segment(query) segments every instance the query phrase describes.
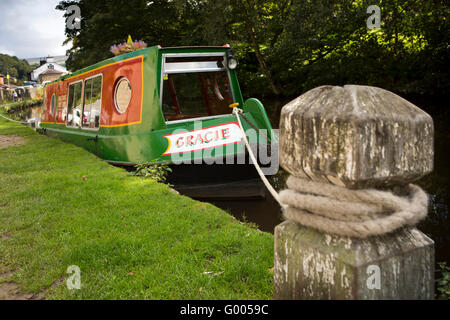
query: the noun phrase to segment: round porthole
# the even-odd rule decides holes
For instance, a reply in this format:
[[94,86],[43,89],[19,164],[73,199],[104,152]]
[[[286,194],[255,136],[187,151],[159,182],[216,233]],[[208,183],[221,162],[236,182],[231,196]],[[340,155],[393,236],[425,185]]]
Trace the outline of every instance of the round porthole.
[[114,99],[116,109],[120,114],[124,113],[127,109],[130,103],[132,94],[131,85],[127,78],[121,78],[117,83],[116,85]]
[[55,109],[55,94],[53,94],[51,100],[51,105],[50,112],[53,116]]

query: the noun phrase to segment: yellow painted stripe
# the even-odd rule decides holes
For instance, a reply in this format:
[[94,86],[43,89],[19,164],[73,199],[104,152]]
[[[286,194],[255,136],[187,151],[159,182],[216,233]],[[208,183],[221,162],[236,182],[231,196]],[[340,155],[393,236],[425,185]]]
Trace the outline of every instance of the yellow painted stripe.
[[169,138],[165,137],[168,141],[168,146],[166,150],[163,154],[163,155],[166,154],[169,149],[170,149],[171,145],[171,140]]
[[142,121],[142,116],[143,102],[144,86],[143,68],[144,64],[143,63],[143,58],[142,56],[141,71],[141,102],[140,119],[140,124]]
[[117,127],[131,125],[137,124],[141,123],[141,119],[140,121],[133,122],[121,124],[113,125],[102,125],[99,127]]
[[141,56],[138,56],[115,62],[93,69],[89,71],[84,72],[65,79],[62,81],[67,81],[67,80],[82,76],[89,73],[105,68],[119,63],[123,63],[128,61],[140,58],[143,62],[143,55],[139,55]]

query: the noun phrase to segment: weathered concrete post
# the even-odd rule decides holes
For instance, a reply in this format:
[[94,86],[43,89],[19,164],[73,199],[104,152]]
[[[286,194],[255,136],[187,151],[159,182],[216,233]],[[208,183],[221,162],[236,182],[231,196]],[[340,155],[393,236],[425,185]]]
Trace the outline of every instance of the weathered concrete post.
[[[395,194],[408,198],[404,193],[409,184],[433,170],[433,121],[428,114],[402,98],[388,91],[373,87],[348,85],[343,87],[325,86],[314,89],[287,104],[282,110],[280,125],[280,165],[294,177],[322,186],[326,195],[329,188],[339,188],[338,193],[366,192],[358,189],[374,189],[391,191]],[[413,216],[404,210],[390,216],[383,210],[384,204],[359,204],[348,206],[349,212],[361,206],[369,211],[367,215],[349,219],[342,213],[336,218],[332,209],[336,201],[336,211],[344,209],[347,202],[320,197],[314,198],[307,192],[305,198],[291,193],[290,197],[303,205],[302,210],[294,211],[289,206],[285,213],[290,212],[289,217],[295,217],[296,213],[302,213],[302,224],[289,219],[276,227],[275,234],[274,299],[432,299],[434,295],[434,242],[412,226],[413,218],[407,226],[395,228],[391,222],[382,224],[380,219],[387,217],[396,223],[403,220],[397,217]],[[322,201],[317,211],[323,214],[319,217],[307,209],[316,205],[316,201]],[[426,197],[423,192],[422,207],[417,212],[426,211]],[[370,213],[375,206],[382,211],[375,214]],[[323,212],[322,205],[332,207],[328,212]],[[372,224],[376,227],[375,235],[370,234]],[[323,230],[336,230],[338,234]],[[353,236],[346,236],[346,231]]]

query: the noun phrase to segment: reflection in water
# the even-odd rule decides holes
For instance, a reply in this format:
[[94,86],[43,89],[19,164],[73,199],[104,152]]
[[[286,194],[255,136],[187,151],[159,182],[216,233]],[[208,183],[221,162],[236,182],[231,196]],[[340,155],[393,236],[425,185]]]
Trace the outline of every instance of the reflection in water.
[[[252,222],[258,225],[259,229],[266,232],[273,233],[276,225],[280,224],[283,220],[281,208],[276,200],[271,196],[270,192],[266,191],[266,198],[262,200],[253,200],[245,201],[247,200],[233,201],[212,201],[213,204],[227,211],[240,220]],[[285,189],[285,183],[288,175],[284,170],[280,170],[277,175],[272,176],[268,178],[272,186],[278,191]]]

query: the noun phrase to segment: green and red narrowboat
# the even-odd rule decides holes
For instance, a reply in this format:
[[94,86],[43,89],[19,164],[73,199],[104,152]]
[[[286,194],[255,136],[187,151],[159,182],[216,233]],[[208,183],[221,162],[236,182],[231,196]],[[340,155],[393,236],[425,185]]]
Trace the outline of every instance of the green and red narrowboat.
[[260,144],[267,143],[272,137],[272,129],[264,107],[257,99],[252,98],[244,101],[235,71],[236,63],[230,46],[220,47],[193,47],[163,48],[156,46],[139,50],[114,57],[60,78],[46,85],[44,92],[44,105],[40,127],[48,136],[55,136],[84,148],[110,163],[122,165],[131,165],[156,161],[168,163],[185,162],[206,163],[212,159],[232,157],[245,152],[239,125],[230,107],[238,104],[246,121],[242,122],[244,129],[265,129],[267,133],[248,136],[251,143]]

